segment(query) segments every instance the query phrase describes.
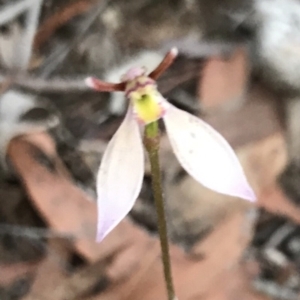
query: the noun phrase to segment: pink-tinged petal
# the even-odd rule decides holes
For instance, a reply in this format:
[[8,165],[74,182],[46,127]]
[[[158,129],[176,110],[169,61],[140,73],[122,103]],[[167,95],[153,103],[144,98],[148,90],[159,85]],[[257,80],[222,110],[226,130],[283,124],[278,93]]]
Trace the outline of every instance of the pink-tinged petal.
[[208,188],[224,194],[240,197],[251,201],[255,201],[256,197],[252,189],[248,183],[245,175],[239,161],[230,145],[220,134],[209,125],[198,118],[171,105],[165,115],[164,120],[169,138],[175,154],[183,167],[193,178]]
[[144,172],[144,151],[139,126],[134,118],[130,107],[123,122],[109,143],[103,157],[97,179],[98,213],[98,220],[97,241],[101,241],[128,213],[132,208],[136,199],[141,189]]

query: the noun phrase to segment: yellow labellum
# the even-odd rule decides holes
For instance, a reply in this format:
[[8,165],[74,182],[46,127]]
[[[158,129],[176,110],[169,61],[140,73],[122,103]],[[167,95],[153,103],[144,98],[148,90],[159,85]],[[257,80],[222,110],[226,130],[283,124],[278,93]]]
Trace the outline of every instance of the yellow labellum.
[[153,122],[161,118],[164,112],[161,102],[162,97],[156,88],[156,85],[150,81],[148,77],[142,76],[128,83],[127,88],[128,90],[132,90],[128,94],[128,98],[129,98],[133,107],[134,112],[139,120],[146,124]]
[[162,108],[160,104],[158,102],[156,97],[150,94],[143,94],[139,99],[133,100],[133,104],[135,113],[136,113],[138,118],[144,122],[146,124],[153,122],[161,118],[162,114]]

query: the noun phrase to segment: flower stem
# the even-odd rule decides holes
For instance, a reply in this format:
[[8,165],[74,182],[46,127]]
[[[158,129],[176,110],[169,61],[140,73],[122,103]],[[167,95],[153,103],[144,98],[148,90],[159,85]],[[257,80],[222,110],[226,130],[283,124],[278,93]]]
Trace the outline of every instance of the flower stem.
[[167,232],[167,228],[165,212],[165,207],[164,203],[163,194],[161,182],[161,176],[159,160],[159,140],[160,138],[159,133],[158,122],[156,121],[145,126],[145,130],[144,141],[145,147],[148,153],[150,162],[151,169],[152,183],[152,188],[155,201],[156,210],[157,214],[158,226],[162,255],[163,266],[164,270],[164,275],[168,296],[168,300],[173,300],[177,299],[175,296],[174,287],[172,278],[170,258],[169,251],[169,246]]

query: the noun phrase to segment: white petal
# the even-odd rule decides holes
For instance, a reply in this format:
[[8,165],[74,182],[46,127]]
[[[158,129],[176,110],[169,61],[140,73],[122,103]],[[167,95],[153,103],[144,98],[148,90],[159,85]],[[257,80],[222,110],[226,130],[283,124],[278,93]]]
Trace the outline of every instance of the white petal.
[[139,126],[134,118],[130,107],[123,122],[109,143],[103,157],[97,179],[98,211],[98,220],[97,241],[101,241],[128,213],[131,209],[141,189],[144,172],[144,151]]
[[208,124],[198,118],[171,105],[164,117],[164,120],[169,138],[175,154],[183,167],[193,178],[205,186],[218,192],[247,199],[253,201],[257,198],[248,183],[238,159],[230,146],[224,138]]

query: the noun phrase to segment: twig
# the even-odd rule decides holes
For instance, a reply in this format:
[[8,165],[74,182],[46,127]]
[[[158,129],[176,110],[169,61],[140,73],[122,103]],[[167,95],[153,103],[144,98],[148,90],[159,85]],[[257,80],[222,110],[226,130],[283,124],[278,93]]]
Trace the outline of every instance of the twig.
[[32,46],[33,40],[36,30],[38,23],[42,0],[25,0],[17,3],[12,4],[2,7],[0,14],[0,26],[5,24],[11,21],[21,14],[28,10],[27,15],[25,29],[22,36],[19,41],[13,45],[11,51],[14,51],[13,57],[10,68],[22,70],[26,70],[30,60],[32,53]]
[[55,232],[49,229],[44,228],[32,227],[17,225],[12,225],[4,223],[0,223],[0,235],[9,235],[18,237],[22,237],[30,239],[52,238],[54,238],[75,239],[73,238],[75,237],[70,234],[66,233]]
[[24,0],[13,4],[9,4],[2,7],[1,6],[0,17],[0,26],[4,25],[16,18],[18,16],[30,7],[30,5],[34,4],[37,1],[35,0]]
[[34,1],[29,8],[26,18],[26,22],[25,29],[20,40],[16,46],[14,56],[14,68],[21,70],[26,70],[32,55],[34,37],[38,26],[39,18],[42,2],[42,0],[34,0]]
[[80,0],[76,2],[68,4],[67,6],[63,8],[59,11],[52,15],[47,19],[42,24],[36,34],[34,42],[34,49],[39,49],[53,34],[57,29],[65,24],[75,17],[85,12],[93,6],[96,0]]
[[274,233],[270,238],[265,246],[265,248],[276,248],[282,240],[283,241],[295,228],[296,227],[289,223],[287,223],[274,232]]
[[100,0],[98,6],[85,23],[81,25],[81,31],[76,34],[75,38],[66,45],[62,47],[61,47],[56,51],[55,51],[45,60],[44,67],[39,73],[40,76],[44,78],[49,77],[57,67],[59,65],[63,62],[71,51],[74,45],[75,45],[84,37],[91,26],[106,7],[110,0]]
[[42,92],[59,92],[90,91],[90,88],[85,84],[84,79],[63,79],[65,78],[45,79],[26,76],[20,76],[15,78],[14,83],[19,86],[31,89]]
[[[48,79],[45,79],[23,74],[12,76],[8,74],[2,73],[0,76],[0,83],[8,82],[22,87],[34,90],[41,92],[62,92],[91,91],[90,87],[87,86],[85,82],[85,78],[74,78],[60,77]],[[178,85],[183,83],[199,75],[199,69],[201,65],[201,62],[195,62],[195,64],[189,67],[184,69],[184,74],[174,74],[165,77],[161,77],[159,84],[160,88],[164,94],[170,91]]]
[[211,56],[224,56],[232,54],[235,49],[239,46],[246,44],[234,42],[216,42],[200,40],[197,36],[191,35],[187,35],[189,36],[183,38],[177,39],[163,43],[161,50],[166,51],[173,47],[178,47],[179,53],[183,54],[187,57],[193,59],[201,58]]

